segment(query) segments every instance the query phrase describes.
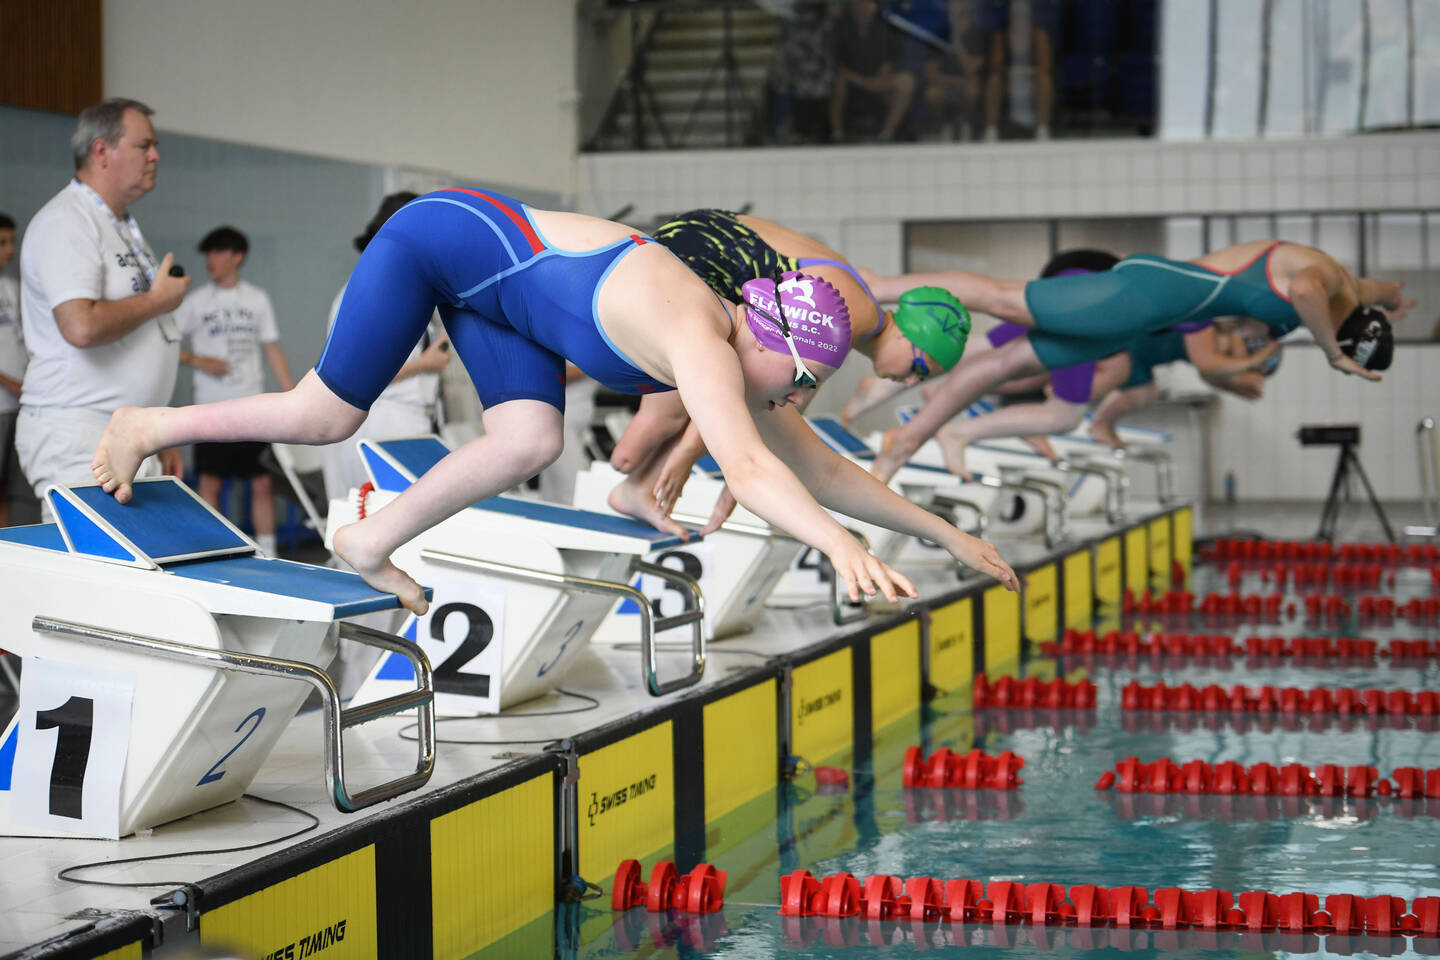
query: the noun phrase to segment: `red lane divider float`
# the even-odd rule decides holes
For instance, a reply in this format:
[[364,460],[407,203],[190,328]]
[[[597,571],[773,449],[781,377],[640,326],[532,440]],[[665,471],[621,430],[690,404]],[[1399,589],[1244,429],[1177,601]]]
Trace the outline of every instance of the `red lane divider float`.
[[997,756],[991,756],[976,748],[963,755],[955,753],[947,748],[941,748],[926,759],[919,746],[913,746],[907,750],[902,775],[903,786],[910,788],[925,787],[946,788],[1013,790],[1024,781],[1017,776],[1027,761],[1007,750]]
[[992,684],[985,675],[976,676],[972,689],[973,709],[1010,708],[1093,709],[1096,705],[1097,687],[1093,682],[1085,681],[1067,682],[1061,679],[1043,681],[1033,676],[1020,681],[1006,675]]
[[1214,684],[1199,689],[1188,683],[1172,687],[1162,683],[1148,686],[1133,681],[1122,688],[1121,705],[1123,710],[1154,710],[1253,713],[1310,713],[1314,714],[1434,716],[1440,713],[1440,692],[1343,688],[1279,688],[1267,686],[1252,689],[1242,685],[1225,688]]
[[1394,638],[1382,648],[1379,641],[1371,638],[1314,636],[1247,636],[1239,645],[1231,635],[1156,632],[1147,637],[1136,631],[1110,631],[1100,635],[1097,631],[1067,628],[1058,643],[1044,642],[1039,648],[1042,655],[1073,657],[1107,656],[1142,657],[1199,657],[1222,658],[1243,654],[1253,659],[1327,659],[1345,661],[1373,661],[1377,656],[1399,660],[1428,660],[1440,658],[1440,642]]
[[1195,611],[1195,594],[1182,589],[1173,589],[1160,594],[1147,590],[1137,596],[1133,590],[1127,588],[1122,595],[1122,613],[1129,615],[1137,613],[1145,615],[1167,615],[1190,614]]
[[1268,563],[1287,561],[1291,563],[1316,563],[1375,564],[1426,566],[1440,564],[1440,547],[1435,544],[1414,544],[1404,547],[1393,544],[1362,544],[1348,543],[1337,546],[1324,541],[1272,541],[1222,538],[1200,548],[1198,552],[1201,559],[1212,562],[1234,561]]
[[1188,891],[1176,887],[1154,890],[1131,886],[1108,888],[1092,885],[1063,886],[1058,884],[955,879],[944,881],[928,877],[901,878],[876,874],[863,881],[845,872],[818,879],[805,869],[781,877],[781,916],[858,917],[873,920],[970,923],[1130,927],[1172,929],[1330,931],[1338,933],[1413,934],[1428,936],[1440,935],[1440,897],[1418,897],[1408,904],[1400,897],[1335,894],[1324,898],[1324,911],[1318,895],[1299,892],[1281,895],[1256,890],[1235,895],[1225,890]]
[[658,862],[653,869],[648,884],[641,880],[641,868],[638,860],[628,859],[621,862],[616,873],[612,890],[612,910],[621,911],[644,905],[649,912],[662,912],[673,910],[684,913],[705,914],[717,912],[722,908],[727,874],[708,864],[701,864],[685,875],[679,875],[674,863],[669,861]]
[[1440,769],[1427,771],[1414,767],[1398,768],[1392,774],[1393,780],[1380,777],[1374,766],[1321,765],[1312,770],[1301,764],[1289,764],[1279,768],[1267,763],[1257,763],[1247,768],[1233,761],[1212,765],[1198,759],[1180,765],[1163,757],[1146,764],[1132,756],[1120,761],[1113,772],[1107,771],[1096,784],[1096,790],[1114,789],[1122,793],[1296,796],[1342,797],[1395,796],[1402,798],[1440,797]]

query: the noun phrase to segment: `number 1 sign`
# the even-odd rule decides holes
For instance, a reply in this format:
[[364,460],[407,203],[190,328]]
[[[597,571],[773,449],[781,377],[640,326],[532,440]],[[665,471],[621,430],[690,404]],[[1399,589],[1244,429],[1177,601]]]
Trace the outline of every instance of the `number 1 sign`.
[[33,657],[26,659],[21,679],[17,745],[11,779],[10,819],[37,831],[119,839],[120,793],[128,750],[132,699],[135,681],[133,673]]

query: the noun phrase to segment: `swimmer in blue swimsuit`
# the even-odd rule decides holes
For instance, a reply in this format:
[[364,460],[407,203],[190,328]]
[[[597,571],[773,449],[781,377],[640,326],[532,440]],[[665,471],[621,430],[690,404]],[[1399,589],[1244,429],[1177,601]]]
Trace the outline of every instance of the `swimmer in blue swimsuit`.
[[1013,282],[957,271],[873,279],[871,288],[883,303],[918,283],[948,288],[971,309],[1029,328],[1029,332],[998,349],[963,359],[912,420],[886,435],[886,448],[873,467],[877,475],[886,480],[931,436],[981,395],[1006,381],[1094,361],[1121,351],[1138,337],[1172,327],[1194,337],[1218,316],[1253,316],[1280,337],[1302,324],[1309,329],[1334,369],[1378,381],[1380,375],[1367,367],[1375,357],[1387,356],[1393,339],[1383,322],[1362,329],[1374,331],[1372,341],[1350,338],[1342,344],[1339,332],[1373,305],[1402,314],[1412,303],[1404,300],[1402,284],[1353,276],[1324,252],[1292,243],[1263,241],[1233,246],[1185,263],[1145,254],[1125,258],[1108,272]]
[[[341,441],[357,429],[374,399],[396,373],[438,307],[450,339],[485,403],[483,436],[455,450],[383,509],[335,532],[334,549],[375,588],[396,594],[408,609],[423,614],[427,605],[419,585],[388,560],[394,549],[463,508],[513,487],[551,463],[562,451],[564,362],[570,359],[602,383],[633,393],[677,390],[741,502],[763,518],[828,555],[851,594],[916,595],[909,581],[863,549],[825,508],[940,542],[960,560],[1017,587],[1013,572],[990,547],[909,503],[821,443],[794,408],[842,362],[851,339],[844,301],[823,281],[798,275],[747,284],[744,308],[718,298],[666,249],[622,225],[577,214],[538,210],[492,192],[452,189],[426,194],[401,208],[374,234],[352,274],[319,364],[292,391],[180,408],[121,408],[112,416],[91,468],[101,487],[126,503],[137,466],[150,451],[183,443],[239,440],[319,444]],[[652,517],[673,531],[681,529],[666,517]]]

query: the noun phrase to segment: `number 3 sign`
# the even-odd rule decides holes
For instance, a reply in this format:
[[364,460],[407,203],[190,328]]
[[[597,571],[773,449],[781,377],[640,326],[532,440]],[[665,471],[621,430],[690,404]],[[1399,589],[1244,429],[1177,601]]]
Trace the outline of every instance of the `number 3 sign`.
[[128,748],[134,673],[33,657],[26,659],[22,674],[18,717],[19,737],[11,783],[11,816],[15,823],[58,833],[119,839],[120,795]]

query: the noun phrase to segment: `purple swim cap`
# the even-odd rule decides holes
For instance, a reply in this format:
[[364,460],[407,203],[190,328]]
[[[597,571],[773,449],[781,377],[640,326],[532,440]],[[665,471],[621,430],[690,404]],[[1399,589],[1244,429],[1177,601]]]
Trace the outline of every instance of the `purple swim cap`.
[[[781,306],[800,357],[835,368],[840,367],[851,345],[851,324],[847,305],[838,290],[823,279],[788,270],[782,276],[780,287]],[[773,279],[757,278],[744,283],[741,289],[748,325],[758,341],[768,349],[788,354],[789,350],[777,320],[778,312],[775,300],[775,283]]]

